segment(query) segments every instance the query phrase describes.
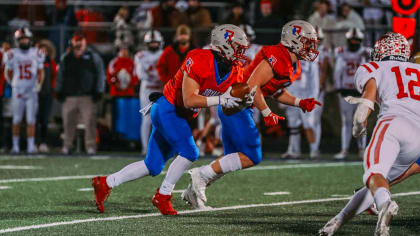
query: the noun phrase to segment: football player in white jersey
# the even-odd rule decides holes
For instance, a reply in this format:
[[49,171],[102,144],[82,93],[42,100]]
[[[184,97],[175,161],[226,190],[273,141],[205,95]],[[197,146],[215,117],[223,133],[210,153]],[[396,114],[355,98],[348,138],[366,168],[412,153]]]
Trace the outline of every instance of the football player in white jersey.
[[368,117],[373,110],[375,101],[380,104],[380,110],[378,120],[369,144],[364,154],[364,169],[363,182],[366,186],[355,193],[353,197],[342,211],[328,222],[320,231],[320,235],[333,235],[341,225],[362,211],[367,209],[374,201],[379,211],[375,235],[389,235],[389,226],[391,218],[398,213],[398,205],[391,199],[389,188],[390,183],[398,181],[417,160],[420,155],[420,147],[418,143],[420,130],[419,124],[420,120],[420,96],[419,91],[420,65],[408,62],[410,54],[410,46],[405,37],[398,33],[388,32],[376,42],[372,56],[373,61],[360,66],[355,75],[355,86],[362,94],[362,98],[349,97],[345,99],[350,103],[358,105],[353,122],[353,135],[357,137],[366,134],[366,125]]
[[[335,51],[336,62],[334,70],[334,82],[335,88],[339,93],[339,100],[342,124],[341,133],[341,152],[333,156],[337,159],[343,159],[347,157],[351,138],[352,117],[357,107],[356,105],[348,104],[343,98],[350,95],[356,96],[359,94],[354,86],[354,76],[358,67],[367,61],[369,53],[369,49],[362,46],[361,44],[364,36],[360,29],[356,28],[352,28],[346,33],[347,45],[348,46],[336,48]],[[366,145],[366,137],[362,137],[358,139],[359,156],[363,155],[363,152]]]
[[[317,27],[316,28],[318,35],[318,39],[320,40],[320,44],[318,47],[319,54],[316,60],[318,68],[319,74],[319,84],[318,101],[323,104],[324,103],[325,91],[324,92],[326,78],[330,64],[329,65],[329,60],[331,56],[331,52],[330,48],[326,46],[322,43],[325,37],[322,29]],[[314,150],[316,150],[312,153],[312,157],[319,157],[320,154],[319,149],[321,138],[322,129],[321,124],[322,118],[321,120],[323,110],[323,106],[319,106],[312,112],[314,117],[313,122],[313,131],[315,135],[315,139]]]
[[13,144],[12,153],[16,154],[20,152],[19,143],[19,134],[20,126],[24,113],[26,113],[27,135],[27,152],[31,154],[36,152],[36,147],[34,143],[36,114],[38,103],[38,98],[37,93],[40,89],[42,84],[44,75],[43,70],[44,56],[41,51],[31,46],[32,34],[28,28],[20,28],[15,32],[14,37],[18,47],[8,51],[5,66],[5,76],[6,78],[12,86],[12,100],[13,122],[12,130],[13,140]]
[[[136,53],[134,60],[135,66],[135,70],[136,74],[139,79],[140,83],[140,91],[139,95],[141,107],[142,109],[150,103],[149,98],[150,94],[154,92],[162,92],[163,86],[163,82],[159,78],[158,74],[156,70],[156,65],[158,60],[162,53],[162,49],[164,42],[164,40],[160,32],[156,30],[151,30],[145,33],[144,40],[145,45],[146,43],[146,50],[142,50]],[[142,151],[143,155],[147,153],[148,142],[152,126],[150,115],[150,113],[143,116],[141,127],[141,140],[143,149]]]
[[[286,106],[286,113],[289,129],[289,143],[287,152],[282,155],[283,158],[298,158],[301,154],[301,141],[300,126],[303,126],[307,140],[310,145],[310,157],[313,158],[317,157],[319,153],[317,149],[314,130],[315,118],[315,114],[312,112],[305,113],[299,108],[290,106]],[[301,61],[301,68],[302,72],[300,78],[293,82],[287,89],[293,96],[302,97],[308,96],[311,97],[318,97],[319,89],[319,69],[317,59],[313,62]]]

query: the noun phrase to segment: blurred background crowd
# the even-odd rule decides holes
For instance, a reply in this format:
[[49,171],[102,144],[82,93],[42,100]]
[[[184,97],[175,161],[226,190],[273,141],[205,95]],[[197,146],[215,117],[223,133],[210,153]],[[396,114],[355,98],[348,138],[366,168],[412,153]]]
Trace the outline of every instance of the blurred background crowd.
[[[211,27],[226,23],[242,26],[254,45],[249,49],[250,59],[258,51],[259,45],[279,44],[282,25],[292,19],[306,19],[323,33],[322,45],[326,59],[320,62],[320,76],[322,80],[319,89],[325,97],[322,114],[319,119],[322,124],[320,153],[358,152],[356,139],[345,146],[339,140],[348,138],[342,137],[344,118],[340,113],[340,88],[337,84],[335,69],[341,47],[348,48],[350,39],[355,39],[360,47],[366,47],[366,53],[380,35],[390,30],[394,14],[389,0],[272,0],[216,1],[194,0],[126,1],[64,0],[0,0],[0,26],[1,56],[16,45],[12,34],[20,27],[29,27],[33,34],[33,46],[43,50],[46,56],[44,64],[45,78],[43,87],[39,94],[39,104],[35,139],[39,152],[85,153],[93,154],[99,151],[145,151],[150,127],[150,118],[142,116],[139,110],[146,105],[150,92],[162,90],[163,86],[177,71],[186,55],[192,49],[205,47],[209,43]],[[221,154],[216,122],[210,111],[205,111],[192,125],[203,154]],[[7,153],[12,148],[11,89],[2,75],[0,81],[0,153]],[[292,133],[305,133],[305,127],[292,127],[285,121],[281,126],[269,129],[260,124],[264,154],[277,153],[288,151],[288,136]],[[79,54],[93,58],[91,62],[81,62],[72,59],[72,53]],[[413,50],[417,52],[418,44],[417,38],[410,38]],[[284,109],[273,103],[279,113],[285,114]],[[350,36],[345,35],[351,28],[355,32]],[[306,144],[298,154],[307,152]],[[356,68],[362,62],[358,60]],[[86,86],[85,80],[91,80]],[[77,79],[83,82],[74,83]],[[24,147],[25,141],[19,144]]]

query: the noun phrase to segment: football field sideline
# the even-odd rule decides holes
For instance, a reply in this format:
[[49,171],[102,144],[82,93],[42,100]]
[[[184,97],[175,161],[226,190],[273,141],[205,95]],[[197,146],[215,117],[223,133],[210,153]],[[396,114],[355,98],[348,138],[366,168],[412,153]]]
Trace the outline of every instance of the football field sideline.
[[[351,166],[355,166],[362,165],[362,162],[328,162],[326,163],[307,163],[297,164],[275,165],[258,166],[247,169],[244,169],[244,171],[271,170],[287,169],[308,168],[315,168],[332,167]],[[0,179],[0,184],[6,183],[29,182],[35,182],[54,181],[71,180],[84,179],[88,179],[92,178],[96,176],[101,176],[105,174],[97,174],[95,175],[84,175],[66,176],[44,177],[29,178],[9,179]],[[167,172],[163,170],[161,174],[165,174]]]
[[[118,216],[99,218],[92,218],[76,220],[68,221],[64,221],[45,224],[32,225],[26,226],[3,229],[0,230],[0,234],[16,232],[37,229],[77,224],[94,222],[107,221],[112,221],[129,219],[133,219],[162,216],[160,213],[150,213],[148,214],[134,215],[122,216]],[[197,210],[187,210],[177,212],[181,215],[191,214],[203,212],[209,212],[222,211],[243,209],[250,208],[293,205],[302,204],[321,203],[326,202],[341,201],[350,199],[350,197],[343,197],[339,198],[330,198],[318,199],[295,201],[291,201],[279,202],[263,204],[256,204],[242,205],[222,207],[209,209]],[[416,195],[420,195],[420,191],[416,191],[412,192],[408,192],[392,194],[392,197],[399,197]]]

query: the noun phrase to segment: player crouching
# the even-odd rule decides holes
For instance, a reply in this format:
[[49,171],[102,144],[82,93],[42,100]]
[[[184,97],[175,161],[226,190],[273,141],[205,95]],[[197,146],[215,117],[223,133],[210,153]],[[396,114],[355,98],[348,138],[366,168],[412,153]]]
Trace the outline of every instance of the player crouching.
[[38,104],[38,93],[42,85],[44,73],[43,72],[44,54],[39,50],[31,46],[32,34],[28,28],[21,28],[16,31],[14,35],[18,48],[11,49],[7,54],[5,66],[5,77],[12,86],[12,100],[13,122],[12,130],[13,140],[12,154],[16,154],[20,153],[19,142],[20,124],[22,120],[24,113],[26,113],[27,136],[27,153],[32,154],[37,151],[34,141],[36,116]]

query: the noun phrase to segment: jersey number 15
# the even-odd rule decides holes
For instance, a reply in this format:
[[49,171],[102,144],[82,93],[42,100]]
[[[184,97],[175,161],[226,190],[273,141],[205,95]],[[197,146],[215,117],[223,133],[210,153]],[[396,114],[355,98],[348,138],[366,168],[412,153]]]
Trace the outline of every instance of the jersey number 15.
[[20,71],[19,75],[20,75],[19,77],[22,81],[23,79],[30,80],[32,77],[32,73],[30,69],[31,68],[31,64],[19,64],[19,73]]
[[391,69],[391,71],[395,73],[396,78],[399,91],[398,95],[397,93],[397,98],[399,99],[407,97],[410,95],[410,99],[411,98],[415,100],[420,101],[420,94],[415,94],[414,91],[414,87],[420,87],[420,73],[417,69],[411,68],[406,68],[405,73],[408,76],[412,76],[410,75],[415,74],[417,78],[417,81],[413,80],[408,81],[408,90],[410,94],[409,95],[406,91],[405,93],[405,88],[403,82],[400,68],[397,66]]

